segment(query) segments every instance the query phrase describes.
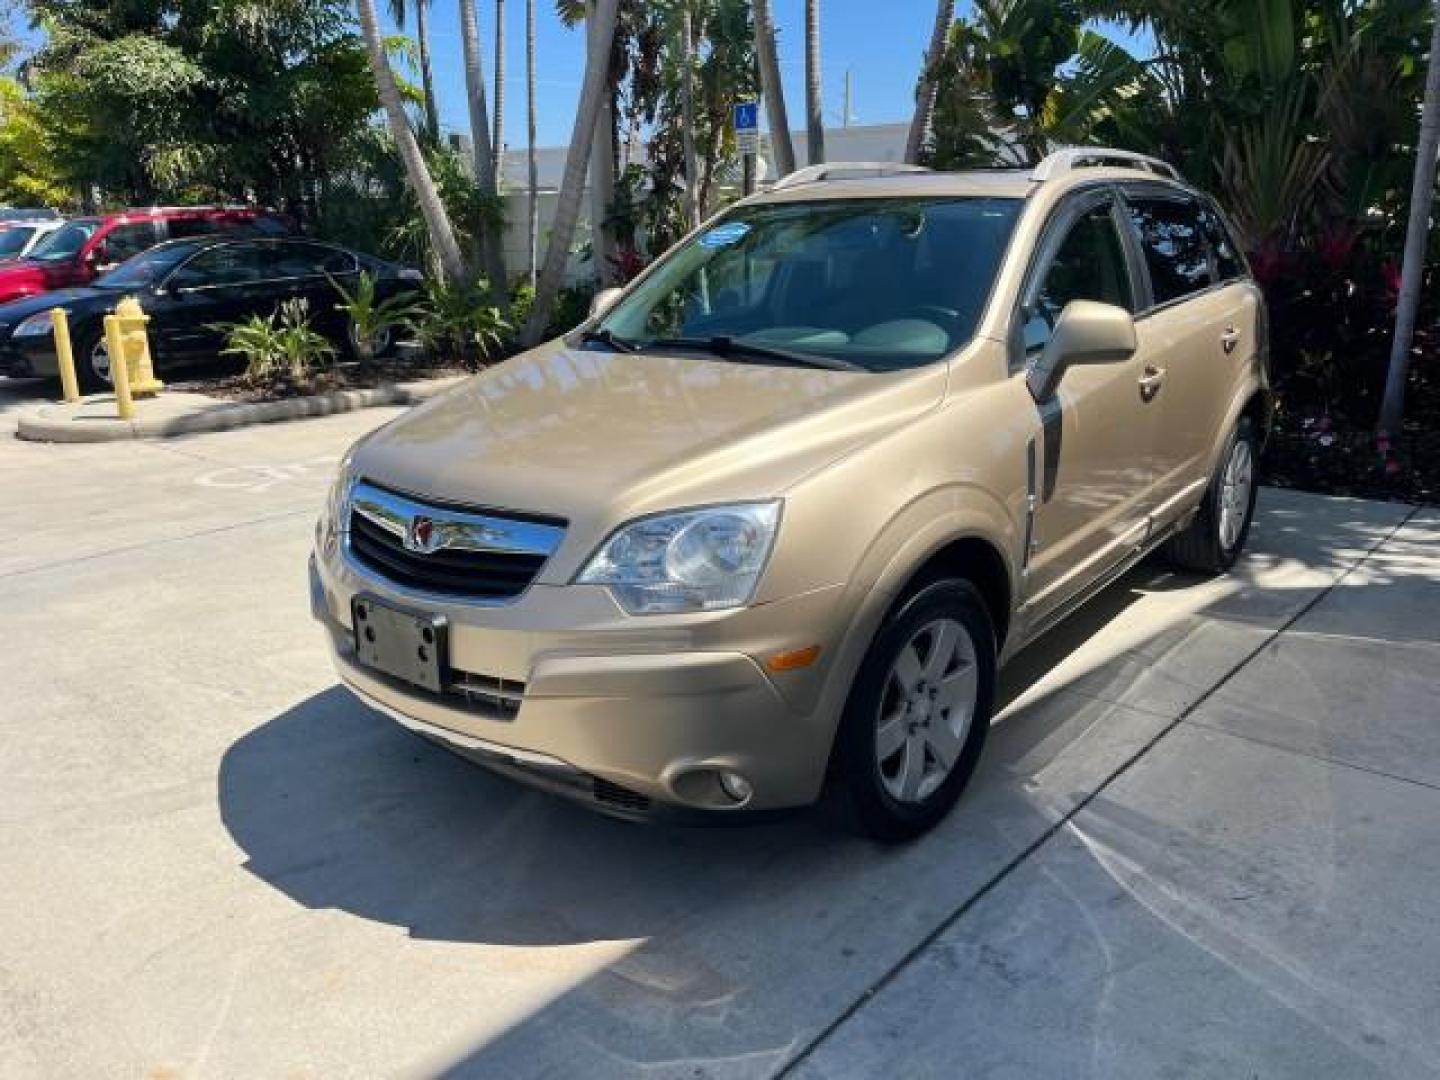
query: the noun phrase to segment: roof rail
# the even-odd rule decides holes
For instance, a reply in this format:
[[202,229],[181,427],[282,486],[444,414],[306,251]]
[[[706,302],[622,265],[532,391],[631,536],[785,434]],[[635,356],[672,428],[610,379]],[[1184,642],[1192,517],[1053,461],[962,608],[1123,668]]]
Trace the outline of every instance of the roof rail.
[[805,167],[788,174],[774,184],[770,190],[781,190],[805,184],[866,177],[879,177],[903,174],[931,172],[927,167],[899,162],[830,162]]
[[1099,147],[1070,147],[1050,153],[1033,171],[1032,179],[1037,182],[1043,182],[1065,173],[1088,167],[1107,167],[1130,168],[1153,173],[1177,181],[1184,180],[1179,171],[1172,165],[1160,159],[1130,151]]

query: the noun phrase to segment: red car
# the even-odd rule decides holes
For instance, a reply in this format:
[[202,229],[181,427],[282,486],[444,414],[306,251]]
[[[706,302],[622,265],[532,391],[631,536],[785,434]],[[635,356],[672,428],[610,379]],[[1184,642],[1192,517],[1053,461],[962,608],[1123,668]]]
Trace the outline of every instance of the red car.
[[246,208],[157,208],[73,219],[39,243],[24,259],[0,267],[0,304],[62,288],[86,285],[102,273],[165,240],[219,233],[256,233],[264,235],[283,235],[292,231],[286,219],[269,211]]

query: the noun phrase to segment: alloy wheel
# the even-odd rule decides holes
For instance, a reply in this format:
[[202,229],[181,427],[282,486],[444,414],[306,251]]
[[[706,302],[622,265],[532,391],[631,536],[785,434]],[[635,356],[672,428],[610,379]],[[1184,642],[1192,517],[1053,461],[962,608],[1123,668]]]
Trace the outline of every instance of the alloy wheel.
[[1222,549],[1228,552],[1238,544],[1248,516],[1253,484],[1253,455],[1249,441],[1239,437],[1235,442],[1223,474],[1220,494],[1219,537]]
[[947,618],[928,623],[916,632],[896,656],[887,677],[876,722],[876,756],[883,785],[891,796],[901,803],[921,803],[943,785],[958,761],[973,724],[979,688],[976,647],[969,633],[959,621]]

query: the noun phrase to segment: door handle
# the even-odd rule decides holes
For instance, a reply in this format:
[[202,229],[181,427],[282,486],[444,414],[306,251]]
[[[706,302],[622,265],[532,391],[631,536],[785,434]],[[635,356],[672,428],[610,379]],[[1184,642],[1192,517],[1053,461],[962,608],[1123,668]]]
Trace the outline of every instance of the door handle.
[[1156,397],[1162,387],[1167,375],[1167,370],[1150,365],[1145,368],[1144,373],[1139,380],[1139,384],[1142,400],[1148,403]]
[[1230,355],[1236,350],[1241,338],[1241,334],[1235,327],[1231,326],[1224,331],[1221,336],[1221,341],[1222,347],[1226,355]]

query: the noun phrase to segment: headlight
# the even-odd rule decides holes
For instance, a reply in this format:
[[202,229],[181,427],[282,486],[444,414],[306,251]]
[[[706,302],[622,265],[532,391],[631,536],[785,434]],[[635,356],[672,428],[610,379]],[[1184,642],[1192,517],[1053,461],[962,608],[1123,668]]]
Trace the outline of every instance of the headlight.
[[627,524],[612,534],[576,579],[577,583],[606,585],[624,609],[632,614],[680,613],[740,607],[751,601],[772,549],[780,517],[779,501],[702,508],[647,517]]
[[334,553],[339,534],[344,528],[343,516],[352,478],[350,473],[353,450],[346,453],[340,463],[335,480],[328,493],[316,526],[316,542],[328,556]]
[[16,338],[45,336],[53,333],[53,311],[47,310],[30,316],[23,320],[15,327],[12,336]]

